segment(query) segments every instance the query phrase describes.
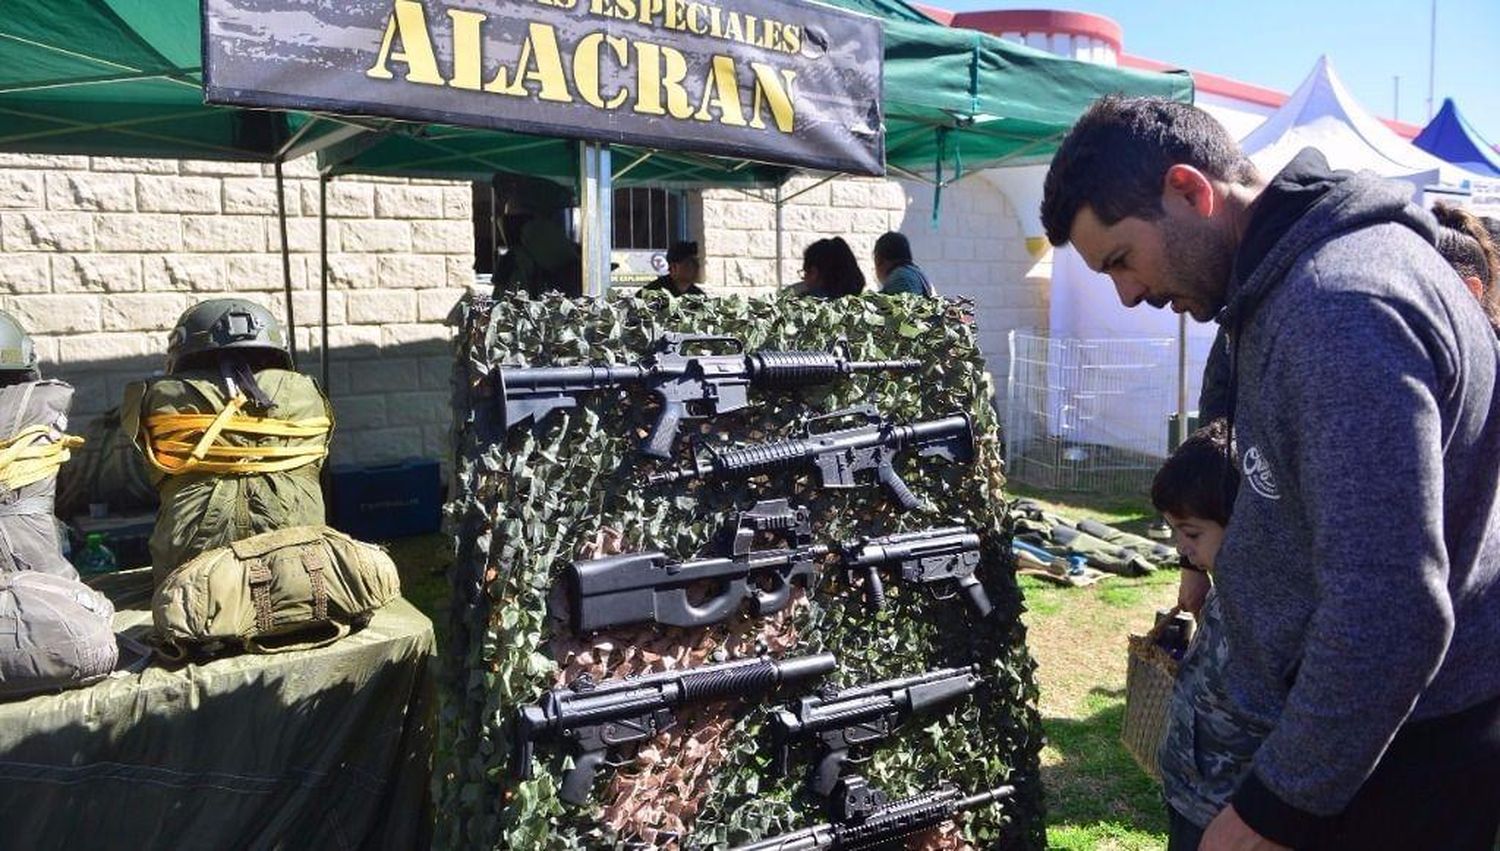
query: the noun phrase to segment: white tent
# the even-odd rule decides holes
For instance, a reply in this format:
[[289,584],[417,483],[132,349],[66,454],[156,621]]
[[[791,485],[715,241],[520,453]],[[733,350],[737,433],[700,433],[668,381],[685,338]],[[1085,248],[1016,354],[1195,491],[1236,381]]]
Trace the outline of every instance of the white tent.
[[[1337,77],[1327,56],[1319,58],[1311,73],[1285,103],[1239,143],[1266,177],[1275,174],[1297,153],[1308,146],[1320,148],[1335,169],[1370,170],[1389,178],[1409,181],[1419,202],[1426,187],[1461,187],[1474,176],[1413,146],[1358,104]],[[1131,340],[1177,338],[1179,318],[1168,311],[1122,307],[1107,276],[1094,274],[1069,246],[1055,251],[1049,314],[1051,340]],[[1122,385],[1123,403],[1079,426],[1069,426],[1055,413],[1077,407],[1074,390],[1055,380],[1046,414],[1050,433],[1074,441],[1127,448],[1153,446],[1166,453],[1166,418],[1177,409],[1177,393],[1160,393],[1161,375],[1142,369],[1137,378]],[[1186,321],[1186,403],[1195,410],[1203,365],[1218,325]],[[1164,369],[1176,370],[1175,358]],[[1097,348],[1103,358],[1107,349]]]
[[1418,190],[1430,185],[1461,186],[1477,176],[1432,155],[1405,140],[1360,105],[1339,80],[1328,57],[1322,55],[1306,79],[1283,106],[1241,140],[1241,146],[1264,176],[1274,175],[1305,147],[1317,147],[1335,169],[1368,170],[1388,178],[1406,180]]

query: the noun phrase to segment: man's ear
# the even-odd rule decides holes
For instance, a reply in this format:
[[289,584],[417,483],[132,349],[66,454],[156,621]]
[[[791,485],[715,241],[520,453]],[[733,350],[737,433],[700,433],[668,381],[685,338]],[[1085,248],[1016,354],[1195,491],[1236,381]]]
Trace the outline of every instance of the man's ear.
[[1174,164],[1168,168],[1164,178],[1163,193],[1163,206],[1168,208],[1174,203],[1184,203],[1200,216],[1207,218],[1212,217],[1217,209],[1217,201],[1211,180],[1196,168],[1185,164]]
[[1469,290],[1476,299],[1483,299],[1484,291],[1483,283],[1479,277],[1475,276],[1463,276],[1463,280]]

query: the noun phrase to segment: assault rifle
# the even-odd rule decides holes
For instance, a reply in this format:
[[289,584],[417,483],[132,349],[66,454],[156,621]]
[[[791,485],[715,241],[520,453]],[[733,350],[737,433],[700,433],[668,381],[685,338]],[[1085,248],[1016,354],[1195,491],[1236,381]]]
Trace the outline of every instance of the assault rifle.
[[[745,353],[742,341],[728,336],[667,334],[660,338],[653,353],[636,364],[607,366],[541,367],[501,367],[495,371],[503,406],[502,428],[509,430],[530,422],[541,422],[552,410],[577,406],[579,393],[634,384],[644,385],[661,403],[661,412],[641,450],[658,458],[669,458],[681,421],[706,419],[748,407],[748,387],[788,388],[823,384],[856,373],[917,370],[922,362],[913,359],[853,361],[846,340],[837,341],[832,352],[764,351]],[[731,351],[725,354],[684,354],[686,347],[725,344]]]
[[1006,784],[968,797],[951,784],[942,784],[936,789],[890,803],[884,794],[870,787],[862,778],[852,777],[841,781],[835,792],[835,815],[831,822],[740,846],[732,851],[812,851],[816,849],[843,851],[891,847],[892,843],[953,818],[957,814],[996,802],[1014,795],[1014,787]]
[[[648,483],[668,483],[686,479],[747,478],[781,469],[812,465],[819,474],[823,488],[852,488],[859,485],[858,474],[872,470],[876,481],[885,487],[904,510],[920,506],[920,502],[894,470],[893,461],[896,455],[907,448],[915,448],[921,456],[939,456],[955,462],[973,459],[974,439],[972,423],[967,414],[957,413],[938,420],[899,425],[887,422],[873,406],[860,406],[805,420],[800,437],[735,449],[706,451],[706,456],[696,451],[691,467],[649,475]],[[814,424],[852,417],[863,418],[865,425],[826,431],[814,431]]]
[[570,743],[574,765],[564,772],[560,797],[569,803],[582,804],[588,799],[598,767],[619,765],[606,759],[610,751],[624,745],[646,741],[675,724],[674,710],[679,706],[767,693],[781,685],[821,676],[836,668],[835,656],[826,653],[787,659],[750,658],[679,671],[671,671],[596,683],[586,675],[544,694],[538,703],[518,708],[515,723],[512,769],[520,780],[531,777],[533,749],[538,739],[561,739]]
[[795,703],[772,712],[769,721],[775,746],[774,767],[782,776],[788,772],[793,744],[798,740],[815,739],[821,754],[808,782],[816,794],[826,797],[832,793],[845,767],[851,762],[850,751],[877,743],[890,737],[907,718],[951,703],[972,692],[979,682],[977,665],[963,668],[942,669],[823,694],[801,697]]
[[[979,537],[962,526],[864,539],[831,546],[811,543],[811,526],[807,511],[782,499],[759,502],[737,518],[730,555],[676,562],[658,550],[623,554],[574,562],[565,574],[574,630],[582,632],[647,621],[678,627],[696,627],[722,622],[747,605],[755,617],[781,611],[788,605],[793,585],[811,592],[820,577],[820,560],[833,551],[845,567],[864,574],[867,601],[875,611],[884,605],[884,590],[878,571],[895,565],[900,581],[931,588],[954,583],[964,591],[971,607],[981,619],[993,609],[974,573],[979,557]],[[785,546],[769,549],[754,549],[756,535],[767,532],[784,532]],[[713,594],[695,603],[694,586],[711,583]]]

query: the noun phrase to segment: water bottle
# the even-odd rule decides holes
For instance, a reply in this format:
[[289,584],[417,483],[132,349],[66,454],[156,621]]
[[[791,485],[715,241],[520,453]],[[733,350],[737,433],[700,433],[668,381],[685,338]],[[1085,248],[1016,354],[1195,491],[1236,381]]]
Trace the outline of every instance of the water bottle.
[[87,534],[85,549],[79,554],[75,565],[82,576],[90,576],[113,572],[118,567],[115,555],[104,544],[104,534],[96,532]]

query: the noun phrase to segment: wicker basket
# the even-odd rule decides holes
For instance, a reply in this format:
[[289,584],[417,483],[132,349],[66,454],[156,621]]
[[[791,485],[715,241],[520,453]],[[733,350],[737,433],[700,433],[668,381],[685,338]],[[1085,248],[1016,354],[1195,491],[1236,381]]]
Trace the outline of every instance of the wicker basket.
[[1144,772],[1160,783],[1161,778],[1157,752],[1165,735],[1168,714],[1179,664],[1174,658],[1156,643],[1160,633],[1173,618],[1163,617],[1146,635],[1129,635],[1125,711],[1121,732],[1122,743]]

